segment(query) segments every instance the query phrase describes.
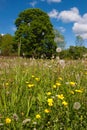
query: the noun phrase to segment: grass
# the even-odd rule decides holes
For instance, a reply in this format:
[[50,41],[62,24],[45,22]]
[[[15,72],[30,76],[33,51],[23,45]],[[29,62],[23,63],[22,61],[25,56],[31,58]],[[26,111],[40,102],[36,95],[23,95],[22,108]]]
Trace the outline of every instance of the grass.
[[14,59],[8,58],[0,58],[0,130],[86,130],[87,128],[87,90],[87,63],[83,61],[68,61],[67,60],[65,64],[60,65],[58,60],[44,60],[40,59],[38,60],[32,59],[12,58]]

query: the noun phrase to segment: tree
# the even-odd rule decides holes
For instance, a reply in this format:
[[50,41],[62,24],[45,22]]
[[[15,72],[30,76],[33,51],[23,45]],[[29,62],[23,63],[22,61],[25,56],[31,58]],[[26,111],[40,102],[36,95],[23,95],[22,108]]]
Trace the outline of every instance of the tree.
[[0,39],[1,43],[0,41],[0,47],[1,53],[2,55],[6,55],[6,56],[11,54],[13,51],[13,47],[14,41],[13,40],[13,36],[10,35],[10,34],[6,34],[1,37],[1,34],[0,37],[1,41]]
[[25,10],[19,14],[18,18],[15,20],[15,24],[17,28],[16,32],[15,33],[15,38],[16,40],[19,44],[19,50],[22,56],[23,53],[25,53],[25,55],[31,57],[35,57],[37,58],[41,56],[42,55],[46,55],[46,57],[50,58],[56,51],[55,52],[56,48],[56,43],[54,41],[54,36],[53,27],[50,21],[49,17],[46,13],[41,10],[37,8],[34,9],[29,9]]
[[83,46],[84,41],[82,37],[79,35],[77,36],[76,37],[76,46]]
[[70,46],[69,51],[69,55],[71,58],[72,59],[82,59],[85,54],[86,54],[87,50],[84,46]]
[[56,42],[57,46],[61,48],[62,49],[64,49],[66,44],[65,41],[64,37],[59,31],[55,29],[54,31],[55,37],[54,41]]

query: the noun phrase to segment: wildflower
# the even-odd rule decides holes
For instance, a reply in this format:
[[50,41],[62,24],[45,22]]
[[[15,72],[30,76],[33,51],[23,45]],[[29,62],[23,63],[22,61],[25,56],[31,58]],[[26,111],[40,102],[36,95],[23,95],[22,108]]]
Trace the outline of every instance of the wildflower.
[[36,76],[32,75],[32,79],[33,78]]
[[59,46],[56,50],[56,52],[61,52],[62,51],[60,47]]
[[51,92],[47,92],[48,97],[50,94],[51,96]]
[[40,81],[40,79],[39,78],[35,78],[36,81]]
[[3,126],[5,124],[1,123],[0,122],[0,126]]
[[60,80],[62,80],[62,77],[57,78]]
[[71,94],[74,94],[74,91],[70,91]]
[[24,112],[21,112],[21,115],[24,116]]
[[64,101],[61,103],[65,106],[67,106],[69,104],[65,101]]
[[56,83],[57,86],[61,86],[61,83],[57,82]]
[[17,121],[18,120],[18,116],[15,112],[13,115],[13,119]]
[[10,124],[11,123],[11,119],[10,118],[6,118],[5,120],[6,124]]
[[38,119],[42,118],[41,117],[40,114],[37,114],[36,117]]
[[38,124],[36,123],[38,122],[33,122],[34,125]]
[[35,127],[33,130],[37,130]]
[[53,106],[53,99],[51,98],[50,97],[47,101],[49,106]]
[[55,85],[53,85],[53,88],[57,88],[57,86]]
[[82,93],[83,91],[84,90],[76,89],[75,92]]
[[65,66],[65,60],[59,60],[59,64],[62,65],[60,66],[64,68]]
[[30,119],[26,119],[24,120],[23,120],[22,124],[24,125],[32,120]]
[[70,82],[71,87],[72,86],[75,86],[77,84],[74,82]]
[[10,84],[8,82],[4,85],[8,86]]
[[34,87],[34,84],[28,84],[28,86],[29,88]]
[[87,72],[84,73],[87,75]]
[[73,106],[73,108],[77,110],[80,109],[81,105],[79,102],[75,102]]
[[59,94],[61,95],[58,95],[58,98],[62,100],[64,99],[64,98],[63,94]]
[[49,113],[51,111],[49,109],[45,109],[44,111],[45,113]]

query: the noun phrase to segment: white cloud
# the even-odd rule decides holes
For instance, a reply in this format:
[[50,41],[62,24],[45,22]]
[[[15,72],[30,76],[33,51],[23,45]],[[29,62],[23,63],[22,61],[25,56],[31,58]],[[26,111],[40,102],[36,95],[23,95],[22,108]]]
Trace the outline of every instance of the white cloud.
[[37,3],[36,1],[34,1],[32,2],[28,3],[34,8]]
[[68,22],[66,23],[71,22],[75,22],[80,20],[81,18],[79,14],[79,10],[75,7],[74,7],[69,10],[62,11],[59,13],[59,17],[57,17],[63,21],[64,22]]
[[[65,23],[68,23],[73,22],[73,26],[72,29],[75,34],[75,35],[79,35],[82,36],[83,39],[87,39],[87,13],[83,14],[83,16],[80,15],[78,8],[74,7],[69,10],[66,10],[59,12],[55,9],[54,9],[50,12],[47,14],[52,18],[54,18],[60,20]],[[66,31],[62,28],[60,28],[61,31]]]
[[73,32],[77,35],[80,35],[83,39],[87,39],[87,13],[85,13],[81,18],[79,21],[75,22],[72,28]]
[[87,39],[87,24],[79,23],[74,23],[73,27],[72,28],[73,32],[77,35],[80,35],[83,39]]
[[58,18],[58,14],[59,14],[57,10],[55,9],[52,10],[52,11],[48,13],[49,17],[54,18]]
[[52,3],[58,3],[62,1],[60,0],[47,0],[48,3],[54,2]]
[[78,23],[74,23],[74,25],[72,29],[73,29],[73,30],[76,34],[87,33],[87,24]]

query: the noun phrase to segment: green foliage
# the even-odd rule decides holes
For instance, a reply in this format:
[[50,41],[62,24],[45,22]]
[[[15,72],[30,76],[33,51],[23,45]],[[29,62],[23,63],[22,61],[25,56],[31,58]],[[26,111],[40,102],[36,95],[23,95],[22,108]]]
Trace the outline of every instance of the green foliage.
[[10,34],[6,34],[2,36],[0,36],[0,43],[1,55],[7,56],[12,54],[15,50],[14,49],[14,43],[15,45],[13,38],[14,40],[13,36],[10,35]]
[[[26,56],[38,58],[39,57],[41,57],[41,55],[44,55],[49,58],[55,53],[56,47],[56,43],[54,42],[54,38],[53,27],[50,21],[49,17],[46,13],[41,10],[36,8],[37,9],[29,9],[25,10],[19,14],[18,18],[16,19],[15,24],[17,28],[17,31],[15,33],[15,38],[16,40],[20,45],[21,44],[20,48],[21,54],[25,53]],[[21,39],[21,43],[20,43],[20,39]]]
[[80,59],[84,58],[84,55],[87,54],[87,48],[86,48],[83,46],[70,46],[70,48],[62,51],[59,53],[59,57],[63,59],[63,58],[66,59]]

